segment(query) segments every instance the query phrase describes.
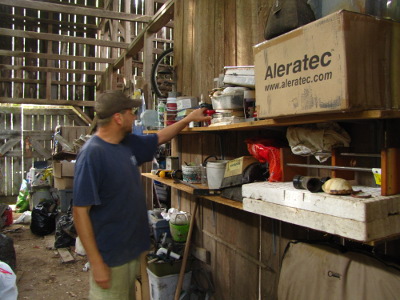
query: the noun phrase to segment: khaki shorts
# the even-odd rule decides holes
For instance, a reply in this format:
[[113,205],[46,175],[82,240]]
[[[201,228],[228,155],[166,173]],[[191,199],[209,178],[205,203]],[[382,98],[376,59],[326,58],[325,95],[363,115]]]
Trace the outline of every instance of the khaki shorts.
[[103,289],[99,286],[96,283],[93,279],[92,272],[90,272],[90,281],[89,300],[135,300],[135,282],[137,275],[140,263],[140,259],[138,258],[123,265],[111,268],[111,287],[108,289]]

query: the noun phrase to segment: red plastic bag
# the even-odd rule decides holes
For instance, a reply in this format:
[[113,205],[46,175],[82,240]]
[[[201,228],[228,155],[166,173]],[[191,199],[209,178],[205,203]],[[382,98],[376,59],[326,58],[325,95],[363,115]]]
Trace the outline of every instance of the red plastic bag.
[[268,162],[269,166],[269,171],[270,177],[269,175],[268,181],[273,182],[278,182],[282,181],[282,175],[281,162],[279,142],[271,139],[259,138],[255,138],[251,139],[246,139],[247,147],[250,154],[255,158],[262,163]]

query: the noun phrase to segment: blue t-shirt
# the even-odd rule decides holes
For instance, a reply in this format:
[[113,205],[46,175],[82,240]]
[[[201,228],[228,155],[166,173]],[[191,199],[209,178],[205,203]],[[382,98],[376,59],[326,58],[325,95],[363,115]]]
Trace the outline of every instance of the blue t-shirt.
[[73,196],[73,206],[91,206],[90,215],[98,248],[106,264],[111,267],[118,266],[138,257],[142,252],[149,249],[150,245],[149,230],[145,197],[141,182],[141,176],[138,166],[145,162],[152,160],[157,148],[158,142],[157,135],[138,136],[130,133],[120,144],[111,144],[103,140],[96,135],[89,139],[78,154],[75,169]]

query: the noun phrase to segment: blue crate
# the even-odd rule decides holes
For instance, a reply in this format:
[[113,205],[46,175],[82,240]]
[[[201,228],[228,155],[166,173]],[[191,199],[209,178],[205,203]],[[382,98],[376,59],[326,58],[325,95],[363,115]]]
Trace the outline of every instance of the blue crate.
[[151,230],[153,233],[154,237],[157,242],[159,241],[163,233],[167,233],[167,237],[171,237],[169,223],[168,221],[162,218],[158,218],[152,211],[148,211],[149,222]]

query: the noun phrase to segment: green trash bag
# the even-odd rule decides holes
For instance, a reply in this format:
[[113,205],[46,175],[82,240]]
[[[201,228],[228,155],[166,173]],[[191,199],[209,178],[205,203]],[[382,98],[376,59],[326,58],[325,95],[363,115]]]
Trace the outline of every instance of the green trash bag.
[[29,208],[29,192],[28,185],[26,180],[23,180],[21,184],[21,185],[18,197],[17,196],[16,208],[16,212],[21,213],[28,210]]

